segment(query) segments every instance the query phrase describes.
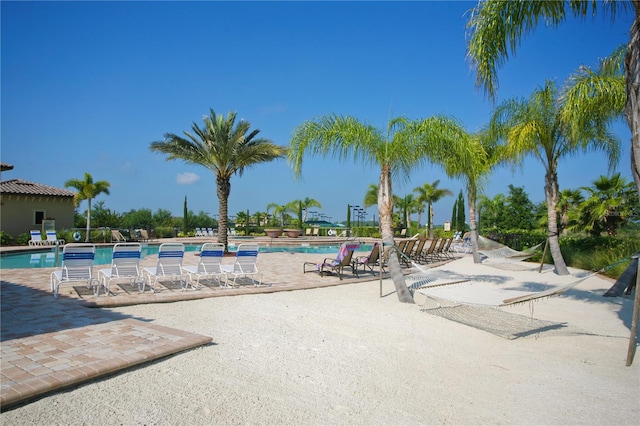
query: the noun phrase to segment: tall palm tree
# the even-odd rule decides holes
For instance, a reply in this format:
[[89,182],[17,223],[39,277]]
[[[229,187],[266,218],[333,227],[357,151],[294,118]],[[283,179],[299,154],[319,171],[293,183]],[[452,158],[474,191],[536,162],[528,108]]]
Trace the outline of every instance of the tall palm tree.
[[231,177],[237,174],[241,177],[245,170],[257,164],[268,162],[284,157],[287,148],[273,144],[271,140],[257,137],[259,130],[250,130],[251,124],[243,119],[236,123],[237,112],[229,112],[227,116],[217,115],[212,108],[209,116],[203,117],[204,127],[199,127],[195,122],[191,125],[193,133],[185,131],[184,137],[171,133],[165,134],[163,141],[152,142],[150,146],[151,151],[167,154],[167,160],[181,160],[188,164],[200,165],[212,171],[216,176],[217,195],[219,200],[219,234],[220,242],[224,244],[226,252],[228,245],[227,235],[228,221],[228,201],[231,190]]
[[[459,121],[451,119],[451,126],[452,142],[436,155],[435,162],[443,167],[448,176],[462,179],[465,185],[469,212],[470,239],[475,264],[481,261],[477,248],[476,213],[476,199],[483,189],[486,179],[492,168],[501,162],[503,157],[502,149],[496,141],[496,137],[492,137],[485,131],[470,134]],[[460,218],[464,216],[464,202],[458,202],[462,209],[456,212],[456,217],[452,217],[453,223],[462,222],[460,226],[464,227],[464,221]]]
[[[392,176],[406,179],[414,168],[428,162],[430,153],[440,145],[450,143],[449,121],[439,118],[431,118],[420,121],[410,121],[404,118],[396,118],[389,121],[386,131],[382,131],[374,126],[364,123],[353,117],[331,114],[303,123],[294,130],[288,153],[288,158],[296,177],[300,176],[304,156],[308,153],[324,156],[333,156],[344,161],[350,158],[368,164],[374,164],[380,166],[380,173],[377,202],[383,245],[387,247],[393,246],[393,209]],[[406,285],[398,258],[394,256],[389,256],[389,270],[400,302],[413,304],[413,298]]]
[[78,191],[74,197],[74,202],[77,207],[81,201],[86,200],[88,201],[86,231],[85,242],[89,242],[90,238],[91,216],[91,207],[92,199],[102,193],[109,195],[109,191],[110,183],[106,181],[100,181],[94,182],[93,178],[90,174],[85,172],[83,180],[75,179],[71,179],[64,183],[65,187],[73,187]]
[[[490,130],[492,137],[505,142],[506,156],[516,162],[521,162],[525,156],[531,155],[540,160],[545,168],[545,183],[544,187],[548,221],[548,240],[557,275],[569,275],[568,270],[560,249],[559,243],[557,219],[557,207],[559,195],[557,168],[561,159],[590,150],[599,150],[607,153],[611,169],[615,164],[619,155],[619,142],[595,116],[592,120],[582,119],[570,124],[564,121],[565,117],[579,117],[580,104],[566,103],[566,98],[559,99],[556,84],[548,80],[544,87],[536,89],[527,100],[515,99],[508,99],[496,108],[491,119]],[[576,110],[569,113],[568,110]]]
[[417,196],[417,201],[422,204],[427,206],[427,223],[428,237],[433,239],[433,219],[434,215],[433,208],[433,204],[435,203],[445,196],[452,196],[453,194],[449,189],[439,188],[440,180],[436,180],[430,184],[426,183],[413,189]]
[[[624,111],[632,135],[631,168],[637,191],[640,196],[640,0],[636,0],[620,2],[611,0],[601,2],[595,1],[560,1],[554,0],[520,1],[487,0],[480,2],[471,12],[467,27],[471,30],[467,49],[473,67],[477,72],[476,85],[483,87],[491,99],[495,97],[498,87],[497,68],[503,65],[510,53],[515,54],[516,48],[520,41],[537,26],[539,20],[544,19],[547,24],[556,27],[566,20],[567,15],[571,13],[575,16],[586,17],[595,13],[599,6],[604,13],[610,13],[613,18],[620,8],[625,8],[631,5],[634,10],[634,19],[630,29],[630,39],[624,59],[624,89],[626,93]],[[599,93],[611,91],[612,87],[606,84],[593,86]]]

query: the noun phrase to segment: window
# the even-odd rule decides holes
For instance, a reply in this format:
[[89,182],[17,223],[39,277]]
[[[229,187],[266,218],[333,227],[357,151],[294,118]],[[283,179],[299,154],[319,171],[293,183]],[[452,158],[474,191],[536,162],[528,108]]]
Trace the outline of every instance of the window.
[[35,211],[34,214],[34,224],[37,225],[41,225],[43,221],[45,216],[45,212],[43,211]]

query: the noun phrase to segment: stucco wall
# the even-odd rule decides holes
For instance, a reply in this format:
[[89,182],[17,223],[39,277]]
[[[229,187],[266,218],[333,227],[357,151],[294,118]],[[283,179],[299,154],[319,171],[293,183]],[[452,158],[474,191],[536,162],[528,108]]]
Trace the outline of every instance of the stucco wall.
[[60,230],[73,227],[74,223],[74,206],[72,197],[20,196],[7,194],[0,196],[1,213],[0,211],[0,230],[14,237],[14,238],[23,233],[28,233],[32,229],[41,229],[41,225],[35,224],[36,215],[35,211],[43,211],[45,218],[55,218],[56,230]]

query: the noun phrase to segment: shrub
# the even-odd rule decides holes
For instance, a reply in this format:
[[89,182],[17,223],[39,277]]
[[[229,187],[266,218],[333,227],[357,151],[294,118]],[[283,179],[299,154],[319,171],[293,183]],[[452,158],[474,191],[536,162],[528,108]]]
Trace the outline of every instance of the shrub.
[[16,243],[19,245],[28,245],[28,244],[31,239],[31,238],[30,234],[26,233],[23,233],[18,236]]
[[0,231],[0,245],[7,246],[7,245],[11,245],[13,242],[13,237],[10,235],[4,232]]

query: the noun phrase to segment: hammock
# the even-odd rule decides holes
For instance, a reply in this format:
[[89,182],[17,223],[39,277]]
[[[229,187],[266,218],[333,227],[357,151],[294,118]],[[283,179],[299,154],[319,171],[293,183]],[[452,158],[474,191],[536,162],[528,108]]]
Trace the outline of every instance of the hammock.
[[[523,303],[554,296],[559,295],[574,287],[583,281],[597,274],[597,272],[583,271],[574,276],[567,276],[574,279],[568,282],[555,285],[547,284],[539,284],[544,287],[539,291],[527,291],[496,288],[486,284],[501,284],[508,280],[504,277],[492,275],[485,275],[473,277],[463,275],[444,269],[425,269],[418,264],[412,263],[418,271],[407,276],[406,280],[410,291],[416,291],[430,299],[457,304],[481,305],[495,307],[501,307]],[[565,277],[556,277],[561,280]]]
[[532,257],[535,253],[542,245],[542,243],[522,251],[514,250],[507,246],[481,236],[478,236],[478,252],[486,257],[486,260],[495,261],[520,261]]

